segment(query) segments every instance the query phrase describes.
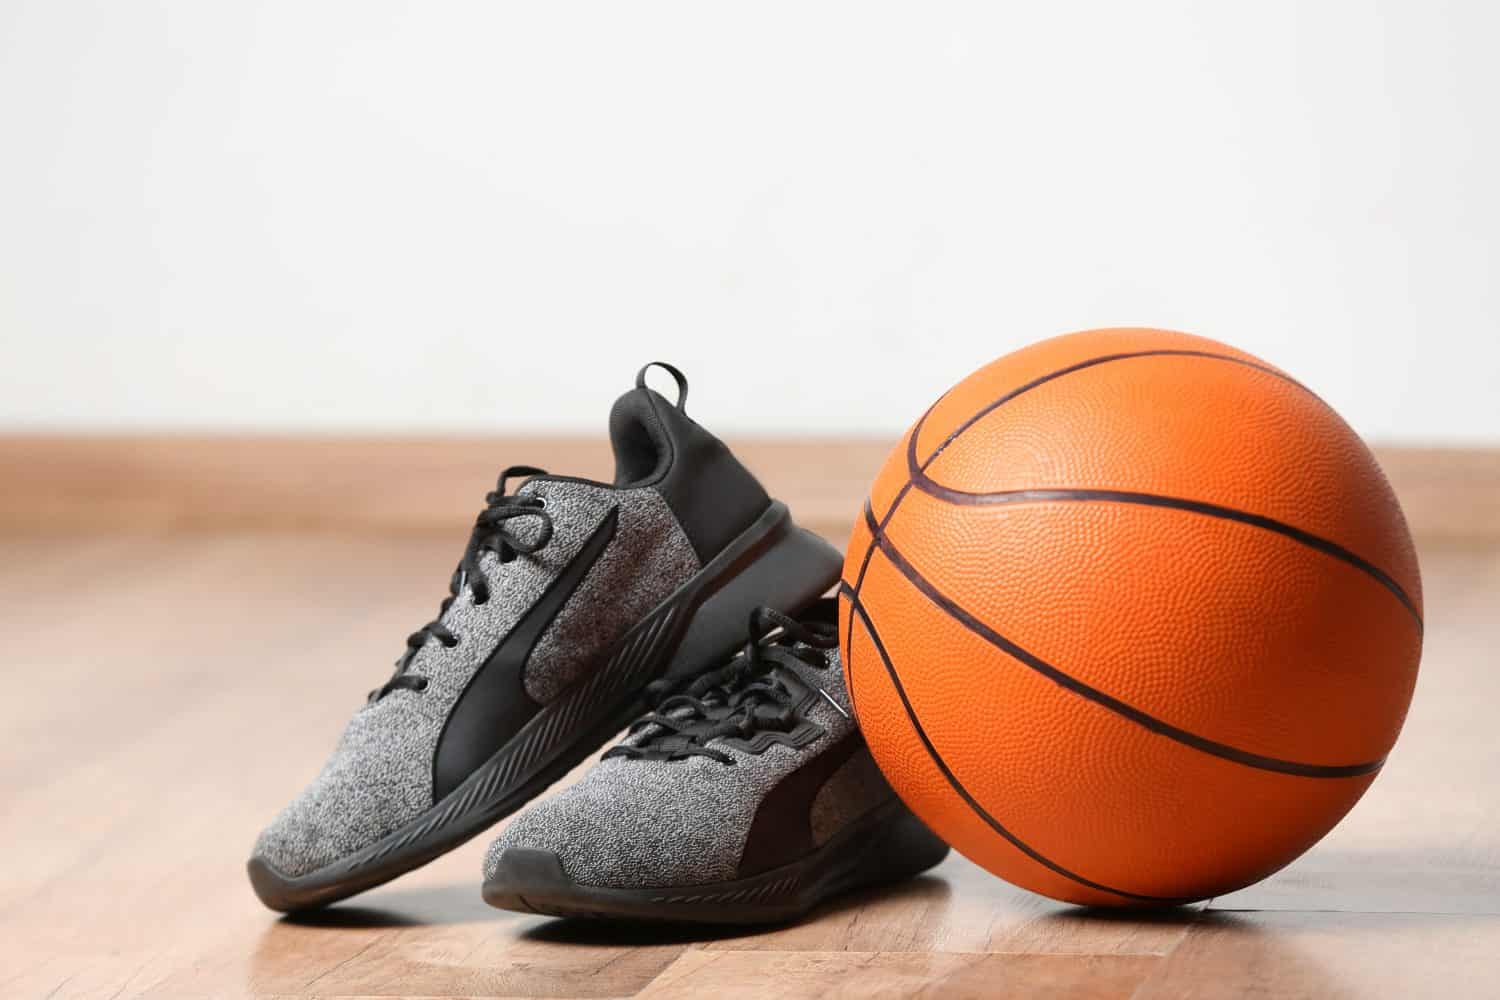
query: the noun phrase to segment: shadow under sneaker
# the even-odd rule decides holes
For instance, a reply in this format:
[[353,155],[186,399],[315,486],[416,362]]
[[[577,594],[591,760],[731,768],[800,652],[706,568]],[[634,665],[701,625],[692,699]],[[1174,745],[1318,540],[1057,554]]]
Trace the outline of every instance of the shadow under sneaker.
[[[793,524],[785,505],[772,500],[728,448],[685,414],[686,379],[668,364],[680,392],[675,405],[645,385],[646,366],[611,411],[610,432],[617,467],[613,484],[547,474],[527,466],[507,469],[479,515],[437,619],[412,634],[393,674],[352,718],[325,767],[259,836],[247,868],[254,890],[266,905],[281,912],[320,906],[381,884],[446,852],[515,810],[592,752],[644,709],[647,684],[684,675],[732,652],[754,607],[769,599],[804,608],[835,583],[841,559],[834,547]],[[525,479],[512,494],[506,489],[514,476]]]
[[484,899],[499,908],[561,916],[729,923],[781,922],[799,917],[828,897],[860,887],[907,879],[941,862],[949,849],[902,804],[884,780],[852,720],[837,652],[836,604],[825,599],[797,620],[762,607],[752,615],[750,643],[726,665],[691,680],[653,684],[659,705],[631,727],[631,733],[573,785],[519,814],[491,846],[485,864]]

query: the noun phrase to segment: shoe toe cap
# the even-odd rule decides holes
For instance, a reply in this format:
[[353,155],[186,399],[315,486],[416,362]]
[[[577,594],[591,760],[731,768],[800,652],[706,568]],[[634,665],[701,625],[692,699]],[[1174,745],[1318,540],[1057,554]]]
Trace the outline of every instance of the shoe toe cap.
[[432,806],[430,764],[425,765],[413,755],[387,751],[391,748],[362,745],[346,740],[312,783],[277,815],[258,837],[251,855],[287,877],[301,877],[371,845]]

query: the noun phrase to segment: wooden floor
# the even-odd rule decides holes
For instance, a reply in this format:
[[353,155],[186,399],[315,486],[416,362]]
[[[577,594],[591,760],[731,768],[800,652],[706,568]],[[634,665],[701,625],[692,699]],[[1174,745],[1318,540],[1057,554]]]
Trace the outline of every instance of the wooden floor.
[[0,997],[289,996],[805,997],[1047,995],[1126,997],[1500,996],[1500,549],[1446,540],[1423,549],[1429,625],[1422,677],[1404,737],[1372,792],[1324,843],[1268,883],[1187,911],[1145,917],[1077,911],[1012,889],[958,857],[896,891],[863,894],[829,906],[800,926],[744,935],[596,927],[493,911],[480,902],[477,877],[487,836],[389,886],[310,919],[278,919],[255,901],[241,868],[257,830],[318,768],[344,720],[385,676],[408,631],[432,616],[461,541],[458,528],[442,535],[112,534],[93,522],[73,533],[0,537],[0,656],[5,684],[0,699]]

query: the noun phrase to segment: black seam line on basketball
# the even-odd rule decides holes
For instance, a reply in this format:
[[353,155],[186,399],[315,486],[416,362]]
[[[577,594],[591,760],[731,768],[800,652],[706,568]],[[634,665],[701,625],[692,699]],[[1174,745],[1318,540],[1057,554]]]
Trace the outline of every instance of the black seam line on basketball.
[[1205,753],[1258,769],[1301,777],[1335,779],[1364,776],[1379,771],[1386,758],[1349,765],[1319,765],[1279,759],[1243,750],[1202,737],[1172,725],[1081,681],[1044,660],[997,632],[946,596],[917,570],[895,547],[888,537],[881,533],[876,541],[881,550],[906,580],[936,606],[965,627],[1031,669],[1062,687],[1155,733]]
[[[859,713],[857,705],[852,667],[853,658],[852,653],[853,617],[852,612],[849,621],[848,637],[842,649],[842,660],[841,667],[843,671],[850,711],[856,726],[859,727]],[[836,596],[848,598],[852,606],[858,596],[856,589],[841,575]]]
[[981,805],[960,781],[940,754],[920,723],[899,676],[874,624],[858,597],[851,592],[847,594],[851,605],[851,618],[857,613],[866,629],[899,698],[910,723],[928,755],[949,784],[973,812],[1003,838],[1035,862],[1068,879],[1089,888],[1133,900],[1161,905],[1179,904],[1193,901],[1194,897],[1161,897],[1142,894],[1105,885],[1075,873],[1037,851],[1002,824]]
[[[910,431],[908,448],[912,447],[926,421],[934,409],[951,393],[951,389],[946,391],[923,412]],[[853,585],[852,595],[857,596],[862,586],[875,549],[873,534]],[[896,494],[887,513],[880,523],[882,529],[888,523],[913,485],[910,476]],[[846,647],[852,643],[852,635],[853,621],[851,616]],[[867,494],[865,502],[866,517],[871,516],[870,498]]]
[[[950,393],[946,392],[921,414],[911,430],[908,439],[908,449],[914,448],[914,444],[925,422],[936,407]],[[880,521],[881,528],[885,527],[913,485],[909,477],[896,494],[886,514]],[[874,537],[867,549],[854,584],[854,593],[857,595],[862,584],[874,551]],[[865,505],[868,513],[870,507],[870,499],[867,494]]]
[[1332,541],[1267,516],[1212,503],[1145,492],[1086,488],[1048,488],[976,493],[954,489],[935,482],[919,470],[914,481],[918,489],[950,504],[978,506],[1036,502],[1109,502],[1175,509],[1244,524],[1276,533],[1349,564],[1372,578],[1392,594],[1412,616],[1420,634],[1424,627],[1422,617],[1415,604],[1396,580],[1368,560]]
[[1183,349],[1157,349],[1100,356],[1076,363],[1041,376],[1001,396],[969,417],[946,437],[921,464],[915,462],[916,432],[912,435],[908,451],[910,469],[925,470],[954,441],[991,412],[1022,394],[1056,379],[1086,369],[1111,362],[1141,358],[1169,356],[1202,358],[1223,361],[1248,367],[1279,378],[1300,389],[1321,402],[1320,397],[1289,376],[1268,366],[1252,361],[1207,351]]
[[[1168,356],[1197,357],[1224,361],[1245,366],[1287,381],[1320,401],[1320,397],[1286,374],[1259,363],[1213,352],[1184,349],[1156,349],[1097,356],[1050,372],[1007,392],[972,415],[946,437],[924,460],[918,461],[916,453],[918,439],[927,419],[939,403],[952,392],[946,392],[925,411],[915,424],[907,439],[908,480],[898,491],[886,513],[878,524],[882,530],[888,525],[903,501],[913,487],[916,476],[925,471],[948,446],[980,420],[1004,404],[1029,391],[1066,375],[1111,362],[1139,358]],[[855,591],[857,595],[876,546],[872,538],[855,582]]]
[[[907,437],[908,479],[898,491],[874,531],[854,584],[853,595],[858,596],[877,543],[874,536],[888,526],[918,478],[950,444],[988,414],[1021,395],[1061,377],[1107,363],[1137,358],[1166,356],[1197,357],[1224,361],[1248,367],[1287,381],[1321,402],[1321,398],[1288,375],[1260,363],[1213,352],[1184,349],[1156,349],[1097,356],[1050,372],[1007,392],[972,415],[953,431],[920,463],[916,456],[917,443],[926,421],[937,406],[952,393],[951,389],[945,392],[922,413]],[[865,504],[867,518],[874,524],[868,495]],[[852,619],[849,633],[852,640]],[[1419,631],[1422,624],[1418,615]]]
[[[887,526],[918,478],[948,446],[986,416],[1003,405],[1032,390],[1067,375],[1116,361],[1162,356],[1193,357],[1223,361],[1248,367],[1288,382],[1321,402],[1320,397],[1286,374],[1256,362],[1212,352],[1183,349],[1158,349],[1134,352],[1122,352],[1094,357],[1042,375],[1004,394],[969,417],[936,446],[925,460],[918,460],[916,452],[918,438],[927,418],[948,392],[924,412],[913,428],[907,440],[908,481],[899,490],[886,513],[879,521],[881,530]],[[873,540],[867,552],[856,587],[862,584],[864,570],[875,547]]]

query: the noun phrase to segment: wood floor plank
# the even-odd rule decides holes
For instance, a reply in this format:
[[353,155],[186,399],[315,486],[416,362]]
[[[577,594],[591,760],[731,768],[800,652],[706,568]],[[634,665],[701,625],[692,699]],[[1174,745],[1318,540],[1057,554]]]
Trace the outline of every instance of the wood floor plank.
[[1211,914],[1201,921],[1135,994],[1135,1000],[1213,1000],[1251,995],[1299,1000],[1341,1000],[1345,998],[1434,998],[1495,996],[1500,969],[1500,917],[1415,914],[1380,914],[1276,911],[1260,913]]
[[978,952],[1020,954],[1079,954],[1164,955],[1181,941],[1204,904],[1154,914],[1123,917],[1104,911],[1087,911],[1029,893],[998,879],[958,854],[951,854],[943,864],[917,880],[898,886],[868,891],[825,905],[812,920],[751,936],[714,941],[705,945],[708,950],[906,952]]
[[1095,955],[1073,956],[970,954],[950,952],[738,952],[688,951],[639,995],[644,1000],[698,1000],[709,995],[718,1000],[738,1000],[774,996],[782,1000],[815,1000],[921,998],[960,1000],[1006,996],[1064,996],[1078,998],[1126,998],[1146,981],[1161,959],[1144,956]]
[[228,964],[217,967],[186,969],[143,994],[151,998],[217,995],[226,983],[239,985],[247,995],[344,996],[414,994],[449,997],[609,997],[634,995],[681,954],[689,942],[652,936],[611,935],[608,940],[558,940],[551,922],[492,910],[479,899],[476,867],[468,878],[439,884],[433,877],[410,879],[418,885],[371,892],[367,905],[341,907],[326,914],[295,920],[263,921],[261,931],[250,936],[254,949],[224,949]]
[[252,897],[241,867],[257,830],[319,767],[345,720],[388,672],[405,634],[433,614],[462,541],[462,530],[431,535],[169,534],[0,538],[0,671],[9,695],[0,701],[0,997],[483,996],[611,997],[785,995],[990,995],[993,990],[1157,997],[1230,994],[1234,982],[1268,996],[1487,995],[1500,976],[1500,798],[1493,789],[1500,758],[1492,717],[1500,692],[1493,651],[1500,647],[1500,548],[1452,543],[1423,548],[1428,625],[1422,677],[1401,743],[1367,797],[1325,841],[1280,875],[1196,912],[1108,915],[1061,906],[1005,885],[959,857],[912,883],[835,902],[797,926],[750,932],[608,927],[505,914],[483,905],[477,887],[487,834],[421,870],[310,921],[279,920]]

